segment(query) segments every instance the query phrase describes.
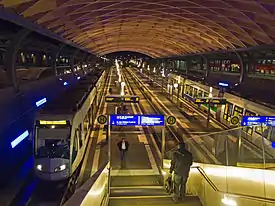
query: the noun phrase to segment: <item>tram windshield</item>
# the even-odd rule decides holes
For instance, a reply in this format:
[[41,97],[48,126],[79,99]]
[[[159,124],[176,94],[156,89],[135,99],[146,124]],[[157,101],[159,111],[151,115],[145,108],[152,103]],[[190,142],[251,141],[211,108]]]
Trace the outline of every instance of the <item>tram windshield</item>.
[[36,127],[35,149],[35,157],[38,158],[60,158],[69,159],[70,151],[70,128],[68,127],[58,128],[52,127],[48,127],[46,128]]

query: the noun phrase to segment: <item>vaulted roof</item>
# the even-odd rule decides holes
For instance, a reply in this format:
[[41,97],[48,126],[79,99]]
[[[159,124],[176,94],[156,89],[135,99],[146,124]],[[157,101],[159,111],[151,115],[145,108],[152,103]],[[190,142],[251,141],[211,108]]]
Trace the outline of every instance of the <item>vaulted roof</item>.
[[119,1],[115,0],[0,0],[0,4],[10,11],[15,12],[44,27],[81,46],[85,47],[95,54],[103,55],[111,52],[127,50],[140,52],[153,57],[158,57],[174,55],[180,55],[203,52],[222,49],[231,49],[266,44],[274,44],[275,36],[275,0],[136,0],[138,1],[126,0]]

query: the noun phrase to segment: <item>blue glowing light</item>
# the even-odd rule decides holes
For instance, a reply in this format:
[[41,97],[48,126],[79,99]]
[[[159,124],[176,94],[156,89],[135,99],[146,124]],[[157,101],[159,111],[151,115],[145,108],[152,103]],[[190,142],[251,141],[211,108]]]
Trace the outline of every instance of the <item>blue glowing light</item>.
[[275,124],[275,116],[243,116],[241,125],[244,126],[248,126],[257,125],[266,124],[268,126],[274,126]]
[[275,142],[272,142],[271,146],[273,147],[271,148],[275,148]]
[[223,82],[219,82],[218,85],[224,87],[228,87],[230,85],[227,83]]
[[27,137],[29,136],[29,131],[27,130],[19,136],[14,140],[11,142],[11,147],[14,148],[15,147]]
[[63,85],[66,86],[68,85],[68,82],[64,82]]
[[36,102],[36,106],[38,107],[46,103],[47,101],[47,99],[45,98],[42,99]]
[[82,77],[78,76],[77,79],[78,80]]
[[110,117],[111,125],[118,126],[164,126],[165,122],[164,117],[163,115],[110,115]]

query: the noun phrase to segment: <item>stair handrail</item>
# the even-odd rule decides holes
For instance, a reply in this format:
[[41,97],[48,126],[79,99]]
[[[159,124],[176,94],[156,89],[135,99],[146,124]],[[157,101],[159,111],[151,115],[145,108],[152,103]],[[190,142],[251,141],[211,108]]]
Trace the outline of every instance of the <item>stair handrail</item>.
[[269,203],[275,203],[275,199],[271,198],[256,197],[256,196],[240,194],[230,192],[226,192],[219,189],[215,184],[208,176],[205,172],[203,168],[199,166],[191,166],[191,168],[193,168],[197,169],[202,176],[205,180],[210,186],[214,191],[231,196],[242,198],[254,200]]

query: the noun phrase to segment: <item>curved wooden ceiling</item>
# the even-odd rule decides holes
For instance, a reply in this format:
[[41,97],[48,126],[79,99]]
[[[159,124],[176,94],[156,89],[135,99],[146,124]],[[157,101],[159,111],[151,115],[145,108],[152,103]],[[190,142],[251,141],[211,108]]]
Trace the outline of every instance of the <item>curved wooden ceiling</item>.
[[254,46],[261,44],[274,44],[275,36],[275,0],[142,0],[138,1],[126,0],[121,1],[111,0],[0,0],[0,5],[19,14],[44,27],[49,29],[81,46],[85,47],[95,54],[101,55],[117,51],[127,50],[140,52],[153,57],[158,57],[174,55],[179,55],[223,49],[232,49],[242,47]]

